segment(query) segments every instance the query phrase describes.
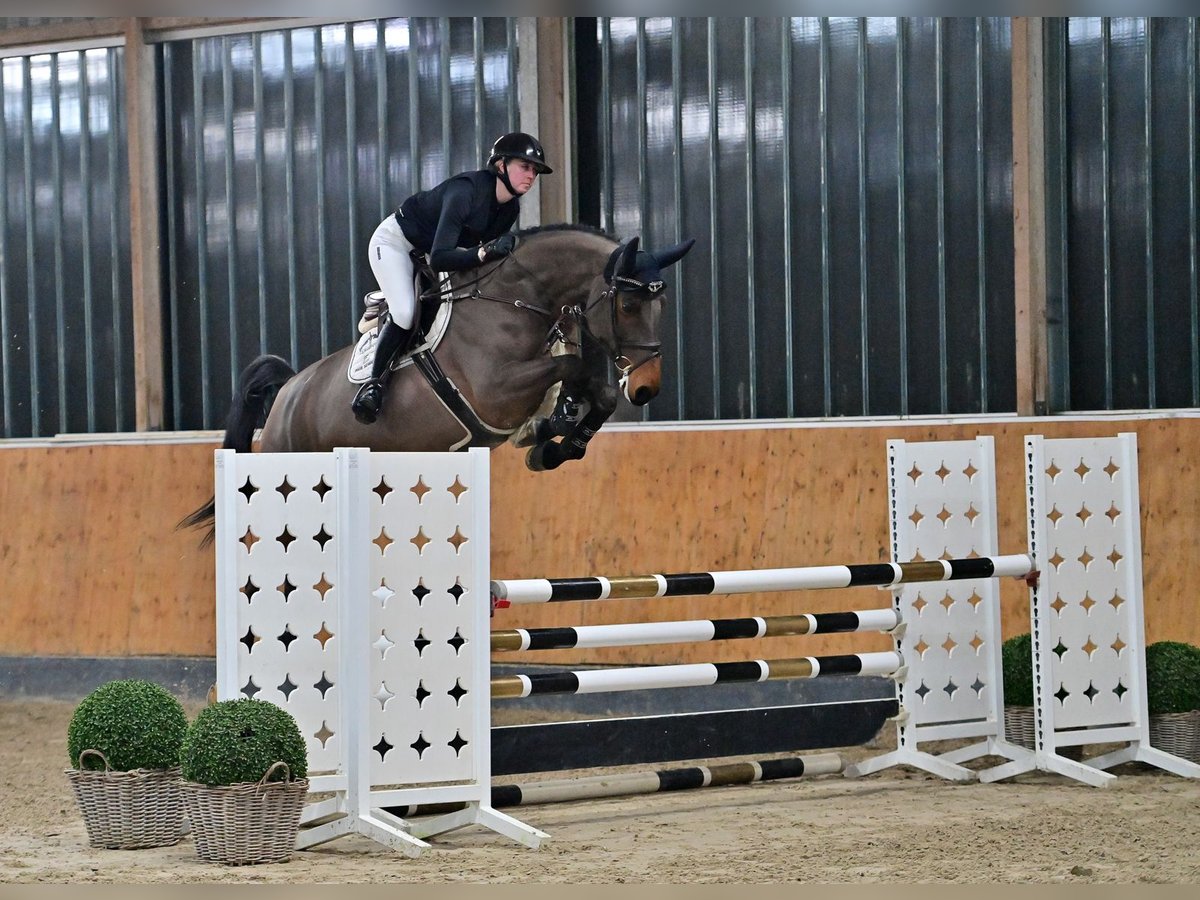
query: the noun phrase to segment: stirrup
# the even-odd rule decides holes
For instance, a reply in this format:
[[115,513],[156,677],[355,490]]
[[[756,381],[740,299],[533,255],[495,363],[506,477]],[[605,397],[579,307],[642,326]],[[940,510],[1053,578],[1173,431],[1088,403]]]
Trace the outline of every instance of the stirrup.
[[382,291],[375,290],[368,293],[363,297],[364,310],[357,327],[360,334],[365,334],[369,331],[379,327],[388,311],[387,301]]

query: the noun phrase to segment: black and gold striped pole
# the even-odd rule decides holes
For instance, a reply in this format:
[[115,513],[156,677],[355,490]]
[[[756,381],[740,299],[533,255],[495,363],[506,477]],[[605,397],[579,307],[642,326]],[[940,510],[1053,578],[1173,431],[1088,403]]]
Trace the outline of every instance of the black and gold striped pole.
[[909,583],[965,580],[1009,576],[1029,576],[1033,570],[1032,560],[1027,554],[1005,556],[854,565],[610,577],[595,576],[578,578],[499,580],[491,581],[491,592],[496,607],[533,603],[585,600],[623,599],[645,599],[669,596],[695,596],[795,590],[832,589],[859,586],[887,587]]

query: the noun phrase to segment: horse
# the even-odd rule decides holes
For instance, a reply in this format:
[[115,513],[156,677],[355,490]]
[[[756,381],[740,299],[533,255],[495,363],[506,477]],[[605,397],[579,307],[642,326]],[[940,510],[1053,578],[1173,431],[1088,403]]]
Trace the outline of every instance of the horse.
[[[635,406],[647,405],[660,391],[662,351],[657,331],[668,294],[661,272],[681,259],[696,242],[692,238],[661,251],[641,250],[636,236],[622,242],[586,225],[554,225],[518,231],[516,248],[509,256],[474,270],[452,273],[418,292],[426,323],[430,306],[448,307],[449,321],[436,347],[431,342],[393,363],[381,413],[373,424],[358,423],[350,406],[358,386],[347,377],[354,346],[345,347],[296,372],[284,358],[268,354],[257,357],[241,373],[228,416],[223,447],[249,453],[258,426],[262,452],[325,452],[344,445],[382,451],[444,451],[475,447],[494,448],[507,441],[528,449],[525,462],[532,471],[553,470],[564,462],[583,458],[590,440],[615,410],[620,396],[607,377],[613,368],[622,394]],[[180,522],[181,527],[211,525],[215,507],[211,500]]]

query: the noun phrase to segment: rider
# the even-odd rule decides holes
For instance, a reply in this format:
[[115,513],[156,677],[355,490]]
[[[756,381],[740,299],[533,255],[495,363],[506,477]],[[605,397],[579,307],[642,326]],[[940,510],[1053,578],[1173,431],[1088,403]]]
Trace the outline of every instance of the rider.
[[410,254],[414,249],[427,255],[432,269],[441,272],[467,270],[508,255],[515,249],[515,236],[508,231],[518,218],[519,198],[530,190],[539,174],[551,174],[541,142],[529,134],[514,131],[496,139],[485,169],[457,174],[430,190],[419,192],[405,200],[394,214],[387,216],[374,232],[368,247],[370,265],[388,305],[388,314],[380,326],[371,378],[361,386],[351,406],[357,419],[364,424],[374,423],[382,407],[384,386],[382,378],[395,352],[407,343],[415,324],[414,264]]

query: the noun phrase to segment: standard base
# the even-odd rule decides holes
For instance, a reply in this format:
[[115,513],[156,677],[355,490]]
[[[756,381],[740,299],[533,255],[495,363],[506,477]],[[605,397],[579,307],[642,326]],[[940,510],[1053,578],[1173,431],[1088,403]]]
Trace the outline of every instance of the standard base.
[[307,849],[350,834],[361,834],[383,845],[415,858],[432,846],[422,839],[471,825],[480,825],[532,849],[537,849],[548,834],[490,807],[477,803],[470,803],[465,808],[421,822],[412,822],[394,815],[381,808],[376,808],[357,814],[347,812],[341,798],[334,798],[307,806],[302,816],[302,822],[313,822],[343,813],[340,817],[301,829],[297,839],[297,849]]

